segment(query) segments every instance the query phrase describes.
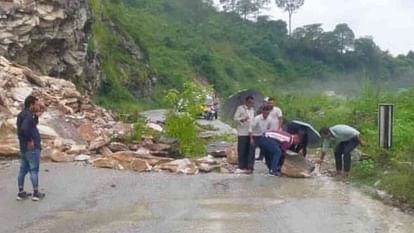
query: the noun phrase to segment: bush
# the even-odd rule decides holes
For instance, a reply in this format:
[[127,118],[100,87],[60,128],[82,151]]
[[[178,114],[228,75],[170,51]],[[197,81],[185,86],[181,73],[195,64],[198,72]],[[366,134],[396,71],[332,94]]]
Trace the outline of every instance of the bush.
[[366,160],[364,160],[357,163],[352,169],[352,176],[356,178],[366,178],[374,176],[376,172],[376,168],[374,160],[370,159]]
[[166,134],[171,137],[176,138],[179,144],[179,154],[187,156],[194,156],[201,155],[205,153],[205,147],[203,141],[198,137],[198,133],[194,123],[194,119],[187,113],[179,113],[170,111],[167,115],[165,126]]
[[131,137],[131,141],[139,141],[141,140],[143,135],[149,135],[153,136],[155,140],[159,139],[160,135],[160,132],[159,132],[147,127],[146,124],[147,123],[143,117],[138,117],[133,125],[133,132]]
[[203,85],[191,82],[187,82],[183,84],[183,89],[181,92],[172,88],[164,98],[164,102],[172,109],[167,113],[165,125],[166,134],[171,137],[176,138],[179,144],[179,154],[187,156],[193,156],[200,155],[205,153],[205,146],[202,140],[198,137],[198,133],[196,123],[196,119],[202,111],[202,107],[205,103],[206,97],[208,93],[211,93],[211,88]]

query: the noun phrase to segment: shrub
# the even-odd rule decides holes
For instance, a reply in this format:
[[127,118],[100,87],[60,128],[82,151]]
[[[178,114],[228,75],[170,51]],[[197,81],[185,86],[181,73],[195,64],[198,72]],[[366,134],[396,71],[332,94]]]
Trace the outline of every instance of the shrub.
[[376,168],[374,160],[370,159],[366,160],[364,160],[357,163],[352,169],[352,173],[351,173],[353,177],[361,178],[365,178],[374,176],[376,171]]
[[207,86],[191,82],[187,82],[183,84],[183,89],[181,92],[172,88],[164,98],[164,102],[172,109],[167,113],[165,125],[166,134],[171,137],[176,138],[179,144],[179,154],[187,156],[192,156],[204,154],[205,148],[203,141],[198,136],[197,126],[195,122],[202,109],[201,107],[205,104],[206,97],[209,92],[211,93],[211,89]]
[[205,153],[205,147],[203,141],[198,137],[198,133],[194,123],[194,119],[187,113],[179,113],[170,111],[167,115],[165,124],[166,134],[171,137],[176,138],[179,144],[178,150],[181,155],[189,156],[193,156],[200,155]]

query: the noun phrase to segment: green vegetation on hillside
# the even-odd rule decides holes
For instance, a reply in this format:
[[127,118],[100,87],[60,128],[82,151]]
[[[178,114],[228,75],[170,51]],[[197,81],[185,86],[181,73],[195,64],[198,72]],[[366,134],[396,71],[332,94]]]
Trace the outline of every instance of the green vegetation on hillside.
[[[129,101],[131,96],[129,85],[135,78],[128,77],[124,67],[132,67],[138,78],[148,81],[152,75],[157,76],[156,87],[150,96],[156,102],[160,102],[162,91],[171,88],[181,89],[184,82],[188,80],[196,80],[202,83],[209,82],[219,94],[226,96],[244,88],[255,88],[266,93],[271,93],[302,84],[299,88],[305,88],[307,82],[317,80],[319,82],[370,79],[385,82],[413,73],[414,53],[396,58],[381,50],[370,37],[355,38],[352,30],[345,24],[340,24],[332,31],[324,32],[320,24],[311,24],[294,30],[291,36],[287,35],[286,23],[280,20],[274,21],[262,16],[258,17],[256,22],[244,19],[234,12],[219,12],[204,0],[106,0],[100,1],[90,0],[95,17],[93,45],[102,55],[104,62],[104,72],[108,78],[102,85],[100,96],[111,96],[120,101],[124,100]],[[142,52],[144,59],[138,62],[129,54],[122,50],[120,44],[125,39],[130,42]]]
[[[92,29],[92,36],[89,42],[88,49],[93,52],[97,52],[102,59],[102,70],[104,77],[100,85],[100,89],[95,97],[95,101],[99,104],[110,108],[122,113],[132,113],[142,109],[147,105],[152,102],[147,99],[143,98],[138,99],[134,94],[136,92],[147,93],[146,88],[151,81],[151,78],[154,74],[151,68],[147,67],[145,63],[145,57],[138,57],[139,48],[135,48],[131,38],[129,34],[115,24],[109,16],[108,5],[101,1],[93,0],[89,0],[94,18]],[[129,45],[138,52],[128,50]]]

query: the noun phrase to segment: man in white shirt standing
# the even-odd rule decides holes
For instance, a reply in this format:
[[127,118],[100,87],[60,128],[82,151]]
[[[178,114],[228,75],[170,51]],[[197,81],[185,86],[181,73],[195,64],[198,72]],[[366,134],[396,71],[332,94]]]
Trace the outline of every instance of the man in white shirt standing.
[[249,173],[248,157],[250,152],[250,145],[249,130],[251,122],[254,117],[254,98],[251,96],[247,96],[245,100],[245,104],[238,107],[234,115],[234,120],[237,124],[238,144],[237,148],[238,150],[238,164],[239,168],[238,173]]
[[250,153],[248,159],[248,167],[249,171],[253,171],[254,167],[255,155],[255,150],[258,145],[258,143],[261,139],[266,131],[270,130],[271,120],[270,122],[269,114],[272,108],[269,106],[264,106],[262,110],[260,115],[255,116],[250,125],[249,131],[250,143]]
[[281,127],[283,123],[283,115],[282,111],[279,107],[275,106],[275,100],[273,97],[269,97],[268,102],[267,100],[268,107],[269,105],[272,109],[270,113],[271,124],[271,128],[274,129],[281,129]]

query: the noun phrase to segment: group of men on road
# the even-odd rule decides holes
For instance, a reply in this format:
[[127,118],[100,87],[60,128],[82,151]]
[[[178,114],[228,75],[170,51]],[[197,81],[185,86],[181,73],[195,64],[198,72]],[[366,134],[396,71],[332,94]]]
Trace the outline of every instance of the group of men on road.
[[[238,107],[233,118],[237,122],[238,142],[239,167],[238,171],[242,173],[252,173],[254,169],[255,155],[255,148],[259,147],[264,158],[270,174],[276,176],[280,176],[281,168],[283,164],[283,154],[288,148],[306,157],[307,138],[306,130],[291,123],[285,124],[282,131],[283,118],[283,114],[281,109],[275,105],[275,98],[266,98],[259,112],[255,113],[254,108],[255,100],[251,95],[245,98],[245,104]],[[18,193],[16,199],[21,200],[27,199],[32,194],[32,201],[37,201],[43,198],[46,194],[39,192],[39,180],[38,175],[39,171],[41,148],[41,138],[37,126],[39,122],[39,117],[42,113],[42,105],[36,97],[30,95],[25,99],[24,108],[17,116],[17,133],[19,141],[21,154],[20,167],[18,177]],[[365,144],[360,137],[360,133],[355,129],[346,125],[336,125],[330,128],[322,128],[320,131],[321,136],[324,140],[322,148],[321,159],[317,162],[322,163],[331,141],[334,140],[338,142],[335,151],[336,170],[339,176],[344,170],[344,175],[348,175],[351,167],[351,151],[359,145]],[[31,181],[33,188],[33,194],[26,193],[24,189],[24,182],[26,174],[30,173]]]
[[[281,170],[284,160],[284,154],[287,150],[291,150],[305,157],[307,153],[307,148],[308,140],[307,129],[292,122],[283,125],[283,114],[281,109],[275,105],[275,99],[271,97],[264,98],[264,103],[256,113],[254,109],[255,101],[252,96],[245,97],[245,104],[238,106],[234,116],[234,120],[237,125],[238,143],[237,147],[239,160],[237,173],[242,173],[251,174],[254,169],[256,147],[260,148],[260,155],[258,159],[260,160],[264,157],[266,166],[269,170],[269,174],[275,176],[281,176]],[[329,128],[324,127],[319,131],[320,135],[323,140],[321,156],[317,163],[322,163],[332,141],[336,141],[335,154],[335,159],[337,175],[341,175],[348,176],[351,166],[351,153],[358,145],[362,145],[365,143],[361,140],[359,131],[347,125],[336,125]]]

